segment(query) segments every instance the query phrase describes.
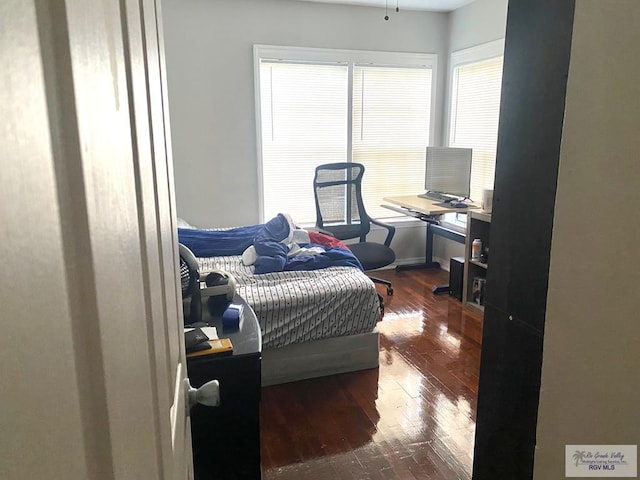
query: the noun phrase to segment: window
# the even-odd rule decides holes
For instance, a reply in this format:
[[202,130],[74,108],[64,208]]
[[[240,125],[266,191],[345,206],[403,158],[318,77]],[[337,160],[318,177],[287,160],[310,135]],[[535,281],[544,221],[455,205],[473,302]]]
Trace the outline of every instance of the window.
[[256,46],[254,50],[256,73],[257,121],[261,192],[261,213],[263,221],[280,212],[288,212],[300,224],[315,223],[315,207],[312,184],[316,166],[325,163],[353,161],[364,164],[366,169],[363,185],[364,202],[370,215],[377,218],[394,216],[392,211],[379,207],[384,196],[411,194],[423,190],[424,180],[425,150],[431,138],[434,91],[432,80],[435,76],[435,55],[402,54],[279,47]]
[[482,189],[493,189],[494,177],[503,61],[504,39],[453,53],[451,59],[451,91],[449,141],[448,146],[473,148],[471,181],[471,198],[478,201],[482,198]]

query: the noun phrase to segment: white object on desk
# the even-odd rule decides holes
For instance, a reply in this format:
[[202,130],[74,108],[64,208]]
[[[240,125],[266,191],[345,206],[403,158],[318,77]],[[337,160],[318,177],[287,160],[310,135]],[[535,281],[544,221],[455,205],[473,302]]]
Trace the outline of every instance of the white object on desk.
[[493,190],[491,189],[485,189],[482,194],[482,198],[481,207],[484,212],[491,213],[492,211],[493,194]]
[[231,301],[235,295],[236,285],[236,281],[232,274],[221,269],[215,269],[207,273],[204,278],[201,274],[200,283],[200,290],[201,298],[204,299],[210,297],[225,296],[227,300]]
[[[201,331],[211,340],[219,339],[218,338],[217,331],[216,327],[200,327]],[[184,331],[187,332],[194,330],[194,328],[185,328]]]

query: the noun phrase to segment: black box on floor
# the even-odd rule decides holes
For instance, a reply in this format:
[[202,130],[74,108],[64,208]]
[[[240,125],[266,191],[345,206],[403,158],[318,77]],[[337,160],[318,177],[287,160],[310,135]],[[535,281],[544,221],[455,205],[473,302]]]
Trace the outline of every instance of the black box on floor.
[[464,268],[464,257],[453,257],[450,259],[449,280],[449,294],[454,297],[460,301],[462,301],[463,282]]

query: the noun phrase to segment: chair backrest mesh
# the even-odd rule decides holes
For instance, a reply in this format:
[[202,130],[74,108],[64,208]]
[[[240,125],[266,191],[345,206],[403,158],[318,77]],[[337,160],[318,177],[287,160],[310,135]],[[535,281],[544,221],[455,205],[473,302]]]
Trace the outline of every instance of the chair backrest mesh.
[[343,163],[324,164],[316,167],[314,182],[314,192],[316,204],[316,226],[332,232],[339,239],[349,239],[359,237],[363,242],[370,229],[370,219],[364,208],[361,191],[361,187],[364,170],[364,166],[357,163]]
[[180,255],[180,276],[182,296],[184,298],[190,293],[189,290],[191,282],[191,272],[187,264],[184,259]]
[[182,244],[179,244],[180,276],[182,295],[183,299],[191,295],[198,284],[199,275],[197,259],[196,258],[189,248]]

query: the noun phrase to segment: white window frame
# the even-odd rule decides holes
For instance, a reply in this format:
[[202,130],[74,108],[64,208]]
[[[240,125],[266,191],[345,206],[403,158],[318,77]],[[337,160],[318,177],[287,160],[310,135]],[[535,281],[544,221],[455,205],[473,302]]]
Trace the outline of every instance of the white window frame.
[[503,38],[497,40],[481,44],[464,49],[452,52],[450,56],[449,67],[449,71],[447,83],[448,87],[446,115],[445,136],[445,145],[450,145],[451,136],[452,109],[454,73],[456,68],[466,64],[474,63],[499,57],[504,55],[504,50],[505,40]]
[[[425,67],[432,69],[430,123],[428,135],[430,145],[434,145],[437,115],[438,84],[437,77],[437,54],[427,53],[379,52],[375,51],[332,49],[282,46],[266,45],[254,45],[253,49],[254,65],[254,84],[258,181],[259,222],[264,222],[264,201],[261,112],[260,93],[260,59],[278,59],[284,62],[324,62],[345,64],[349,67],[348,80],[348,99],[353,97],[353,70],[354,64],[371,64],[381,66]],[[347,162],[352,161],[352,101],[349,101],[347,114],[349,118],[347,136]]]
[[[455,69],[463,65],[484,61],[499,57],[504,55],[505,38],[497,40],[481,44],[464,49],[452,52],[450,55],[448,76],[447,83],[447,93],[446,121],[444,126],[445,138],[444,145],[450,145],[451,141],[452,106],[453,100],[453,89]],[[445,214],[442,219],[443,223],[447,223],[451,226],[461,229],[466,227],[467,218],[467,214]]]

